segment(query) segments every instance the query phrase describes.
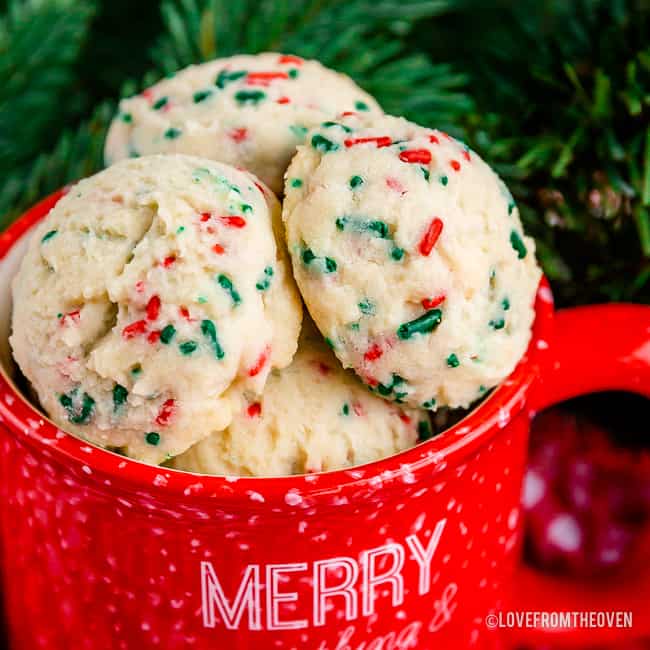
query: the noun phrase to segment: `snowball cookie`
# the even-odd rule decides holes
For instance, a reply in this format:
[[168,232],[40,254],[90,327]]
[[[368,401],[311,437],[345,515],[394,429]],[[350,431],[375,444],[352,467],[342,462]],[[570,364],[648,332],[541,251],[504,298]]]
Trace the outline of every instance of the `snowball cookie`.
[[381,117],[368,125],[354,116],[337,123],[327,122],[310,132],[288,169],[283,213],[296,280],[311,315],[345,367],[350,367],[382,397],[413,406],[434,409],[440,406],[465,407],[505,378],[524,354],[531,334],[534,298],[540,277],[532,240],[524,236],[517,209],[504,183],[475,153],[440,131],[428,130],[398,118]]
[[345,76],[326,68],[317,62],[275,53],[240,55],[189,67],[145,90],[142,94],[122,101],[119,112],[110,129],[105,146],[106,164],[128,157],[161,152],[174,152],[198,155],[246,168],[257,175],[277,193],[282,191],[283,175],[299,143],[303,141],[307,129],[343,111],[382,112],[376,101]]
[[209,474],[255,476],[274,476],[327,471],[374,461],[415,445],[418,439],[432,436],[427,412],[403,408],[380,399],[370,393],[351,372],[343,370],[314,327],[305,323],[298,350],[292,364],[283,370],[273,371],[260,398],[242,395],[232,422],[228,428],[205,439],[172,461],[172,466],[182,470]]
[[219,163],[193,157],[160,155],[125,161],[77,184],[62,198],[36,230],[13,286],[14,305],[11,342],[17,363],[34,388],[44,409],[58,425],[98,445],[117,449],[134,458],[156,463],[182,452],[198,440],[227,426],[232,418],[231,403],[238,391],[260,393],[271,369],[289,365],[297,346],[302,307],[289,271],[289,261],[274,238],[271,219],[279,220],[279,206],[271,191],[248,174]]

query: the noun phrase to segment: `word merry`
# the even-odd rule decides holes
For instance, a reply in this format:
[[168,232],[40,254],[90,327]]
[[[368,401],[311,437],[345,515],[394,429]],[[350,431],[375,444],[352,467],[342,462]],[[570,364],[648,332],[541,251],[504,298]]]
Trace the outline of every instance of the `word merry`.
[[[404,601],[404,578],[402,574],[406,560],[406,547],[411,551],[411,558],[418,566],[418,593],[423,596],[431,590],[431,565],[447,520],[442,518],[436,525],[426,547],[416,534],[407,535],[404,544],[392,542],[363,551],[357,559],[345,555],[309,562],[297,562],[262,565],[256,564],[247,565],[235,594],[230,598],[226,595],[212,562],[201,561],[202,612],[204,627],[213,628],[217,625],[217,613],[226,629],[239,630],[243,620],[249,630],[292,630],[326,625],[329,602],[335,599],[344,606],[344,616],[347,621],[374,614],[376,596],[380,585],[390,591],[393,607],[399,607]],[[292,591],[285,585],[299,577],[311,577],[310,618],[281,619],[280,610],[282,605],[299,602],[301,595],[296,591]],[[263,588],[265,593],[264,599],[260,596]]]

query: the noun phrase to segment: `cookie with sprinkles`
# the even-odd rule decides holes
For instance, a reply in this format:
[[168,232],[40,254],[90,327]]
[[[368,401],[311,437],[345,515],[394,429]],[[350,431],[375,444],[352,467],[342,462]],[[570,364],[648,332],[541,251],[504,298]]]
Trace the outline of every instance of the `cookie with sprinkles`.
[[386,399],[421,408],[466,407],[506,377],[522,357],[530,340],[534,298],[541,273],[535,260],[534,242],[524,235],[517,208],[503,182],[478,155],[447,134],[389,116],[369,117],[357,114],[326,122],[310,131],[288,169],[283,214],[296,280],[310,313],[345,368],[353,368],[372,390]]
[[313,325],[305,323],[297,352],[291,365],[270,377],[260,398],[241,396],[231,424],[222,432],[212,434],[172,461],[174,468],[208,474],[250,476],[276,476],[327,471],[371,462],[413,446],[418,440],[430,437],[432,430],[428,412],[392,404],[371,394],[352,372],[344,370]]
[[36,229],[13,285],[12,349],[18,365],[35,390],[43,408],[58,425],[94,443],[120,451],[139,460],[156,463],[180,453],[204,437],[229,425],[237,393],[260,394],[272,369],[288,366],[296,350],[302,311],[282,236],[280,207],[272,192],[251,175],[215,161],[181,155],[157,155],[124,161],[74,185]]
[[285,54],[264,53],[255,55],[239,55],[188,67],[152,86],[139,95],[123,100],[109,131],[105,147],[105,158],[108,165],[124,158],[154,153],[176,152],[201,156],[248,169],[259,177],[277,193],[282,191],[284,174],[298,144],[302,143],[308,129],[344,111],[358,111],[367,114],[380,114],[381,110],[376,101],[346,76],[322,66],[319,62]]

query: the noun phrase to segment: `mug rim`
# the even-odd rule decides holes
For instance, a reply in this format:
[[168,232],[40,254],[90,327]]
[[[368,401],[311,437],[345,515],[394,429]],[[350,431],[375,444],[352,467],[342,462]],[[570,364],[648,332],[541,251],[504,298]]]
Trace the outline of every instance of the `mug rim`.
[[[264,502],[280,501],[292,506],[296,498],[338,495],[342,496],[351,489],[357,490],[365,485],[373,487],[417,482],[426,471],[441,472],[487,442],[507,426],[524,407],[533,385],[539,375],[540,361],[549,346],[554,312],[552,295],[547,279],[542,275],[536,295],[533,329],[528,349],[512,373],[494,389],[487,399],[457,423],[439,435],[396,454],[362,465],[313,474],[270,477],[218,476],[192,473],[144,463],[102,448],[64,431],[33,406],[7,375],[0,364],[0,419],[13,435],[33,447],[47,448],[49,455],[90,477],[95,474],[119,482],[131,489],[143,489],[155,495],[176,495],[189,500],[218,498],[250,501],[255,496]],[[28,210],[0,235],[0,264],[17,243],[27,236],[32,228],[44,218],[71,186],[66,186],[43,199]]]

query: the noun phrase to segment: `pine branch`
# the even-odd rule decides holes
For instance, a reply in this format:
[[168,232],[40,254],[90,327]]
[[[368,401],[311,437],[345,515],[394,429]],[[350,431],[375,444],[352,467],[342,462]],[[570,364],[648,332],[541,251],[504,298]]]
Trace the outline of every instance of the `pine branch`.
[[[504,176],[520,206],[529,231],[536,236],[541,260],[562,304],[622,298],[650,302],[650,150],[648,128],[650,121],[650,5],[643,0],[550,0],[542,5],[534,0],[519,0],[504,7],[497,22],[488,10],[458,13],[455,20],[432,25],[435,51],[467,62],[474,79],[472,88],[483,110],[465,119],[473,144]],[[462,25],[467,37],[454,44],[445,34],[457,34]]]
[[94,8],[94,2],[79,3],[75,0],[9,0],[6,13],[0,20],[0,172],[4,176],[16,165],[29,160],[55,139],[51,135],[56,126],[79,109],[79,97],[70,92],[75,80],[74,67],[82,44],[87,35]]
[[418,20],[436,15],[447,9],[452,0],[314,0],[303,2],[246,0],[234,3],[223,0],[168,0],[161,6],[166,30],[153,52],[154,63],[164,72],[170,72],[194,63],[243,52],[282,51],[319,59],[323,64],[351,75],[360,85],[373,94],[387,111],[458,133],[458,117],[472,108],[472,101],[463,91],[467,78],[445,65],[434,65],[425,55],[409,53],[408,45],[409,35]]
[[80,125],[77,129],[64,132],[55,147],[49,152],[41,154],[31,163],[25,164],[4,178],[0,191],[0,231],[24,210],[43,197],[68,183],[92,174],[101,169],[103,162],[103,145],[107,129],[114,112],[114,106],[106,102],[97,108],[90,119]]

